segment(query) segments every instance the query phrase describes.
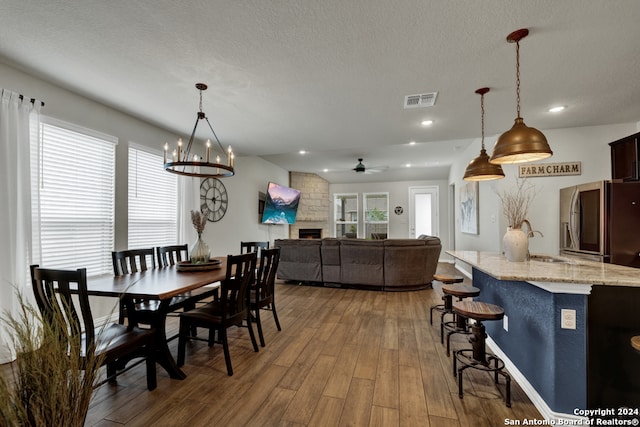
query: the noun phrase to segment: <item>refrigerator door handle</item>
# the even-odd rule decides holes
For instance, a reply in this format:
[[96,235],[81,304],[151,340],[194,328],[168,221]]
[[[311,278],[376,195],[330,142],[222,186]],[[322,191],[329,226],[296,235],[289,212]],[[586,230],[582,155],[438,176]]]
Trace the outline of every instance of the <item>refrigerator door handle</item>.
[[579,192],[577,187],[573,190],[571,198],[570,207],[569,223],[568,227],[570,242],[570,249],[579,249],[579,241],[578,243],[579,236],[578,223],[577,218],[580,214],[579,203]]

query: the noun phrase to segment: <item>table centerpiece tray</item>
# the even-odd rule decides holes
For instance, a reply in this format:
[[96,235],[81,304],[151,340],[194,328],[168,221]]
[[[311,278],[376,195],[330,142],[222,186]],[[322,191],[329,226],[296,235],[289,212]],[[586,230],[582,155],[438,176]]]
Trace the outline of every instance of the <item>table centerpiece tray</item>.
[[182,261],[177,264],[177,270],[180,272],[186,272],[205,271],[210,270],[217,269],[221,268],[222,261],[218,259],[211,259],[207,262],[201,263],[193,263],[190,261]]

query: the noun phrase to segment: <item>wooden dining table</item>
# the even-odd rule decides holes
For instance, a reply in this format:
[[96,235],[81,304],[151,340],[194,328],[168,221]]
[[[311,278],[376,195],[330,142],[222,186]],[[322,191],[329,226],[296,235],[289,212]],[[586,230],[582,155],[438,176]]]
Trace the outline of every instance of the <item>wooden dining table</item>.
[[[159,307],[149,319],[148,313],[145,318],[149,320],[156,333],[156,360],[167,372],[173,379],[183,379],[187,376],[177,365],[169,349],[166,334],[166,320],[172,298],[185,293],[222,280],[226,277],[226,257],[218,258],[221,262],[217,268],[204,271],[179,271],[175,266],[155,269],[119,276],[113,276],[109,275],[92,277],[87,279],[87,286],[88,294],[92,296],[99,296],[121,298],[131,301],[135,299],[159,300]],[[129,321],[136,323],[135,311],[129,315]],[[129,308],[135,305],[128,303]]]

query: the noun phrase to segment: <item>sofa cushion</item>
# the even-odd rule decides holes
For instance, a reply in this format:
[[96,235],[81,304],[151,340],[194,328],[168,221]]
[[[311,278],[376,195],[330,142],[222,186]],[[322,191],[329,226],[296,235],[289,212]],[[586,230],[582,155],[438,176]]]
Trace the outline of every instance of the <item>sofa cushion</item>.
[[363,240],[341,239],[340,244],[341,276],[341,282],[345,284],[352,285],[372,286],[381,287],[384,285],[384,272],[383,268],[384,254],[384,240]]
[[321,257],[321,246],[322,240],[318,239],[277,239],[274,243],[276,247],[281,247],[281,255],[277,272],[277,278],[284,280],[306,281],[313,282],[322,282]]
[[340,243],[339,239],[333,238],[323,238],[321,247],[322,265],[322,271],[323,281],[326,283],[340,283],[341,279]]

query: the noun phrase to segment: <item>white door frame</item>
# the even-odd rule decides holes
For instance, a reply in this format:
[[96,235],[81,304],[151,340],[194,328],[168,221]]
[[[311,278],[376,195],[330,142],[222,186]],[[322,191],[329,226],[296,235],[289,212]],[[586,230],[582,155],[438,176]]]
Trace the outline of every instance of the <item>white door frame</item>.
[[417,194],[431,194],[432,206],[432,234],[439,237],[440,233],[439,224],[439,186],[412,186],[408,188],[409,196],[409,238],[416,238],[415,233],[415,222],[414,213],[415,209],[414,202],[414,196]]

